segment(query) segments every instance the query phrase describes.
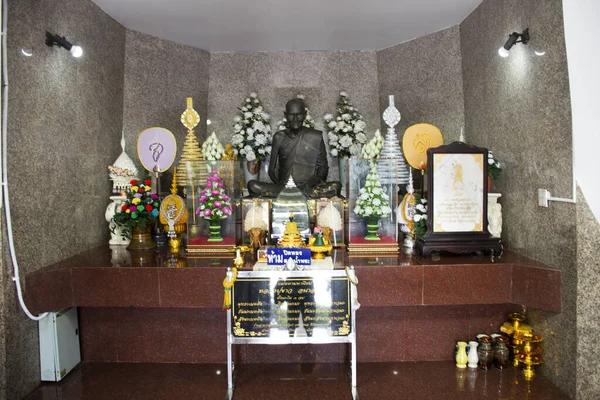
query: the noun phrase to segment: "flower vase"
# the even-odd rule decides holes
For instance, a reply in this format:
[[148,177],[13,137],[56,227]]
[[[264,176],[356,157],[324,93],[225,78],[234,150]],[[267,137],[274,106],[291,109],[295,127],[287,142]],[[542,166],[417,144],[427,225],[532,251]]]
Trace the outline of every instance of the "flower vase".
[[348,194],[347,192],[349,184],[349,158],[340,157],[338,158],[339,172],[339,180],[342,186],[341,192],[342,196],[348,198]]
[[260,160],[248,161],[242,158],[242,168],[244,173],[244,177],[246,188],[249,181],[254,180],[258,180],[260,168]]
[[315,240],[313,246],[325,246],[324,239],[323,240],[323,235],[317,235],[315,238]]
[[479,359],[478,356],[478,351],[477,346],[478,348],[479,343],[475,341],[470,341],[469,344],[469,351],[467,355],[468,367],[471,368],[477,368]]
[[268,174],[270,160],[266,159],[260,162],[260,166],[259,175],[258,179],[262,182],[272,182]]
[[149,222],[144,229],[140,228],[137,224],[132,230],[131,241],[127,247],[127,249],[132,250],[143,250],[152,249],[156,247],[151,235],[151,228],[152,226]]
[[467,368],[467,364],[468,360],[466,350],[467,343],[462,341],[461,341],[459,342],[458,343],[458,351],[455,358],[457,368]]
[[374,241],[381,240],[379,236],[378,237],[379,223],[380,217],[378,216],[372,216],[367,218],[367,235],[364,240],[370,240]]
[[210,236],[208,240],[208,242],[218,242],[223,241],[223,237],[221,235],[221,220],[210,220],[209,225]]

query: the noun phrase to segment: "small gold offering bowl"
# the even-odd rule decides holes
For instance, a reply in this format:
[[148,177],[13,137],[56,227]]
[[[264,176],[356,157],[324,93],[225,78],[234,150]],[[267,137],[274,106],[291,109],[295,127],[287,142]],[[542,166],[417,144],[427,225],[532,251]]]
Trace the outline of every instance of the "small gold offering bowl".
[[309,245],[308,247],[311,251],[312,259],[317,260],[323,260],[326,258],[326,254],[332,250],[332,246],[331,245],[319,246],[313,246]]

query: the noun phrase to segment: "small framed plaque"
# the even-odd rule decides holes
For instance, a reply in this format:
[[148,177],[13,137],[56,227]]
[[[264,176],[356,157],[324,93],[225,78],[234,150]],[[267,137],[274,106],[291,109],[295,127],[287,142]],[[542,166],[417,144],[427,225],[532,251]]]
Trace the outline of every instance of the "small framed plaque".
[[491,250],[498,257],[502,252],[502,245],[499,238],[492,238],[488,231],[487,212],[487,158],[488,150],[458,142],[427,150],[428,192],[428,200],[427,231],[422,238],[417,239],[416,247],[425,257],[435,250],[441,250],[459,253],[467,253],[476,251]]

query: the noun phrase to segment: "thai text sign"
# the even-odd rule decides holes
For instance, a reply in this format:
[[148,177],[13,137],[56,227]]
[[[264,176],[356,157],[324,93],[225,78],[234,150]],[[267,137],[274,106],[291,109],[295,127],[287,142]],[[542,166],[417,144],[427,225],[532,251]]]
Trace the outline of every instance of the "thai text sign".
[[297,265],[302,265],[307,266],[311,265],[311,253],[310,249],[306,248],[267,248],[267,265],[284,265],[286,261],[290,258],[294,260]]
[[348,336],[351,332],[351,305],[350,282],[346,276],[290,276],[274,274],[272,276],[250,277],[238,277],[232,289],[231,328],[233,337],[242,338],[324,338],[336,336]]

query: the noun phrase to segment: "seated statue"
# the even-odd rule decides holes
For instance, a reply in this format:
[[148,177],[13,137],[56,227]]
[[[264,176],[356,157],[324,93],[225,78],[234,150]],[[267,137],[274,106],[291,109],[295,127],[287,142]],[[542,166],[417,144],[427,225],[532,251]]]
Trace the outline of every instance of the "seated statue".
[[276,197],[283,188],[291,176],[299,189],[309,198],[329,198],[340,195],[341,187],[341,182],[326,182],[329,169],[327,159],[327,154],[322,132],[314,129],[303,127],[303,123],[306,117],[306,108],[302,99],[294,99],[287,102],[285,114],[287,121],[288,128],[274,134],[268,174],[274,183],[267,183],[254,180],[248,182],[248,189],[251,197]]

